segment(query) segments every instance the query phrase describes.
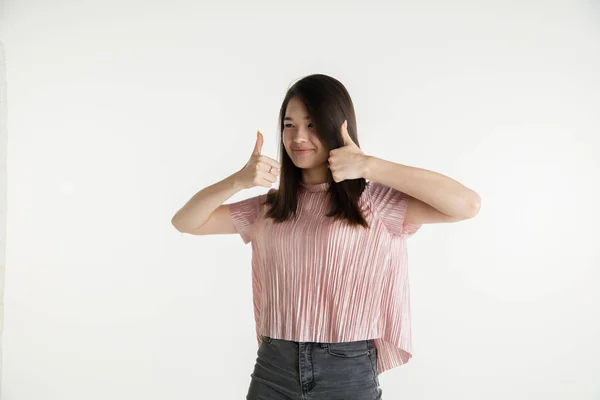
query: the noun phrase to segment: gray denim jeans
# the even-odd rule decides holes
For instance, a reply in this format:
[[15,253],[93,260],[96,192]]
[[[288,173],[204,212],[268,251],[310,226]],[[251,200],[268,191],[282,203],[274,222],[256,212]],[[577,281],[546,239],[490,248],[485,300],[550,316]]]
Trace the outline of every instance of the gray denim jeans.
[[257,357],[246,400],[383,400],[377,372],[377,351],[373,339],[349,342],[331,343],[307,342],[298,342],[272,338],[263,335],[261,345],[258,350]]

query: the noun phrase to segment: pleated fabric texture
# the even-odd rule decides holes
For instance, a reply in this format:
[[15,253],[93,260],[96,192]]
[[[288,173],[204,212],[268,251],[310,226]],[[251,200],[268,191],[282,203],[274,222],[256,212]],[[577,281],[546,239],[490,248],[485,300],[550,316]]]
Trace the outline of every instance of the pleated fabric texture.
[[233,222],[243,241],[252,244],[252,289],[257,342],[261,344],[261,335],[295,341],[328,342],[341,342],[374,339],[378,354],[378,374],[409,361],[412,355],[410,300],[407,258],[407,239],[419,230],[421,224],[403,224],[409,196],[386,185],[369,181],[359,200],[359,205],[370,227],[352,226],[343,221],[327,217],[329,208],[328,183],[310,185],[302,183],[298,195],[298,216],[280,224],[264,216],[268,206],[264,204],[266,194],[253,197],[228,205]]

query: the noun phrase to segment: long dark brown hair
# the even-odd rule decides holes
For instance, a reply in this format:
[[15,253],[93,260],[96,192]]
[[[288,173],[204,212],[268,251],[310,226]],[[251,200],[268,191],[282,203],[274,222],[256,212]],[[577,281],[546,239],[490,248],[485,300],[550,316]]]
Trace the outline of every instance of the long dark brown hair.
[[[295,217],[297,209],[297,196],[302,175],[301,169],[295,166],[284,147],[283,138],[284,119],[288,103],[294,96],[303,102],[314,124],[317,134],[321,142],[329,151],[344,146],[340,131],[343,121],[347,120],[348,133],[354,142],[359,145],[354,107],[350,96],[343,84],[334,78],[321,74],[313,74],[300,79],[289,88],[281,105],[278,122],[281,162],[280,181],[279,190],[268,192],[265,204],[271,205],[265,216],[280,222],[284,221],[291,217]],[[349,224],[369,227],[360,211],[358,201],[366,186],[366,180],[362,178],[342,181],[337,183],[333,179],[331,170],[328,174],[330,186],[328,190],[331,207],[327,216],[347,220]]]

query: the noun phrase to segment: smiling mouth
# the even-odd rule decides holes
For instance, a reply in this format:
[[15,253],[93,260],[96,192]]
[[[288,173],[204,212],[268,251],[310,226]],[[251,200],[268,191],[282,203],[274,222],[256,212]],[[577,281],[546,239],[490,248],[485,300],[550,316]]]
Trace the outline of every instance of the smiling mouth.
[[309,153],[313,151],[313,149],[305,149],[301,150],[294,150],[295,153],[301,154],[305,154]]

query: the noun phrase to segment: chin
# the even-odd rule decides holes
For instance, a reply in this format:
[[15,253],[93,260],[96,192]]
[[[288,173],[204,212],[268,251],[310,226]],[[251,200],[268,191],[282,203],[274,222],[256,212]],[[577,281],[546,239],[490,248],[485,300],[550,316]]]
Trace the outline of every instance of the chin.
[[311,163],[294,163],[294,164],[297,168],[304,169],[310,169],[315,167],[316,166]]
[[313,163],[293,163],[299,168],[305,170],[315,169],[319,168],[324,164],[320,163],[316,163],[312,162]]

